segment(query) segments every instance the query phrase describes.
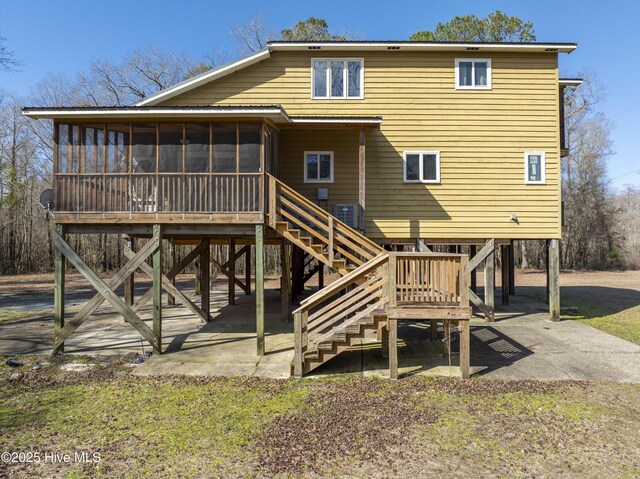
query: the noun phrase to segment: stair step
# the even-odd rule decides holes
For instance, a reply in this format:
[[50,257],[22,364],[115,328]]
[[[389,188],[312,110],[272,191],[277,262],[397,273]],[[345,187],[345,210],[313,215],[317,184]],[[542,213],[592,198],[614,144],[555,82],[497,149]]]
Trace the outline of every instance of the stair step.
[[332,268],[337,270],[339,269],[343,269],[347,268],[346,261],[347,260],[341,259],[334,259],[333,261]]

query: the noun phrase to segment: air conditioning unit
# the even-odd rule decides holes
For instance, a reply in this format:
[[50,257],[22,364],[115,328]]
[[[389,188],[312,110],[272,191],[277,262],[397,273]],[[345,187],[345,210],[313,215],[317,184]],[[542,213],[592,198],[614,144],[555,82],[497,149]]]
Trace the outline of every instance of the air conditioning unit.
[[333,216],[354,229],[358,229],[358,205],[354,204],[335,204],[333,207]]

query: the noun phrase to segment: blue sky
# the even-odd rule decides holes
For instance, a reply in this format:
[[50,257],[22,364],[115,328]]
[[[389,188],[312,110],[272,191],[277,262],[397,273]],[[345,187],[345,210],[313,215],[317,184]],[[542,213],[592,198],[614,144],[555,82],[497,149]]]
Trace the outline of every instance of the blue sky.
[[159,0],[110,0],[106,2],[83,2],[72,0],[12,0],[0,3],[0,32],[23,65],[22,71],[15,73],[0,72],[0,88],[23,96],[44,75],[50,72],[73,75],[95,59],[110,59],[116,61],[135,48],[153,45],[165,50],[185,51],[196,57],[215,48],[233,52],[234,43],[229,34],[230,28],[248,19],[259,11],[276,32],[310,16],[326,18],[333,32],[356,31],[365,39],[404,39],[417,30],[428,29],[457,15],[472,13],[483,16],[497,9],[533,22],[538,41],[572,41],[580,45],[572,55],[560,54],[560,72],[566,76],[587,68],[595,73],[608,92],[601,108],[614,124],[613,135],[615,153],[610,160],[609,172],[613,185],[640,184],[640,174],[631,171],[640,169],[640,157],[635,142],[640,131],[637,115],[640,105],[638,89],[635,85],[640,74],[640,57],[635,40],[640,16],[640,1],[601,0],[471,1],[440,1],[418,0],[387,2],[348,0],[254,2],[243,0],[228,2],[189,0],[180,2]]

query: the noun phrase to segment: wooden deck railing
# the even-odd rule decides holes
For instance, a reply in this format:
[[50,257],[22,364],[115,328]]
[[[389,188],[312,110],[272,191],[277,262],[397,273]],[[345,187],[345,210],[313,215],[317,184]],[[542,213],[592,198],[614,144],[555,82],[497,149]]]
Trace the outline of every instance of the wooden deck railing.
[[351,228],[282,182],[271,175],[267,173],[268,185],[268,204],[269,224],[275,229],[277,221],[286,221],[312,238],[316,242],[323,244],[327,249],[329,265],[333,260],[335,254],[339,254],[357,266],[361,265],[371,260],[384,251],[379,245]]
[[264,175],[260,173],[196,173],[192,174],[172,173],[152,173],[140,174],[114,173],[105,175],[99,174],[60,174],[56,175],[54,210],[58,212],[81,212],[102,213],[107,212],[138,213],[165,212],[188,213],[262,213],[264,209]]
[[468,255],[440,253],[414,253],[394,252],[389,255],[390,260],[391,284],[392,285],[390,302],[391,306],[411,305],[416,306],[425,305],[436,306],[464,306],[464,302],[468,304],[468,289],[466,277],[468,273]]

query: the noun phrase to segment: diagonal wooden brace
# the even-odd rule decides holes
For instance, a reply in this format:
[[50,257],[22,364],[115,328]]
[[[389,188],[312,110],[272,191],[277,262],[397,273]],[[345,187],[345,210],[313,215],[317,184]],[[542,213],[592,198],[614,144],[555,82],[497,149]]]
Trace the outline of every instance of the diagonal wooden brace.
[[[495,240],[490,238],[485,245],[473,258],[469,260],[468,272],[470,273],[479,266],[481,262],[495,250]],[[470,302],[480,310],[488,321],[493,321],[494,317],[494,311],[488,306],[483,301],[474,291],[469,288],[468,293]]]
[[[91,300],[86,303],[83,307],[54,337],[54,349],[59,347],[77,328],[87,320],[94,311],[105,301],[105,297],[101,293],[97,293]],[[149,241],[139,252],[134,254],[129,260],[106,284],[112,291],[116,289],[153,253],[157,247],[153,241]]]
[[[227,265],[229,264],[228,262],[224,264],[219,263],[219,262],[212,258],[211,262],[215,264],[225,276],[229,277],[229,269]],[[234,278],[234,283],[238,286],[246,293],[247,291],[247,286],[241,281],[237,278]]]
[[[161,349],[158,338],[154,333],[127,304],[123,302],[109,286],[95,273],[88,267],[76,253],[57,232],[53,232],[53,244],[67,259],[89,282],[124,318],[128,322],[149,342],[157,352]],[[149,243],[155,245],[152,251],[156,251],[159,246],[159,238],[152,238]]]
[[[170,281],[172,280],[200,255],[201,251],[205,248],[205,244],[202,242],[196,247],[190,253],[172,268],[165,277]],[[141,297],[137,300],[131,308],[135,312],[140,310],[153,298],[153,288],[151,288]],[[197,312],[196,314],[200,316]],[[164,278],[163,283],[164,285]]]
[[[162,275],[162,286],[166,291],[177,299],[194,314],[202,318],[204,321],[208,321],[206,313],[174,286],[170,278],[166,275]],[[153,268],[144,262],[138,267],[142,272],[151,278],[153,278]],[[133,251],[126,247],[125,246],[124,253],[127,258],[132,258],[136,255]]]
[[495,240],[490,238],[485,245],[473,258],[469,260],[469,264],[468,268],[469,272],[470,272],[477,268],[482,261],[490,254],[495,250]]

